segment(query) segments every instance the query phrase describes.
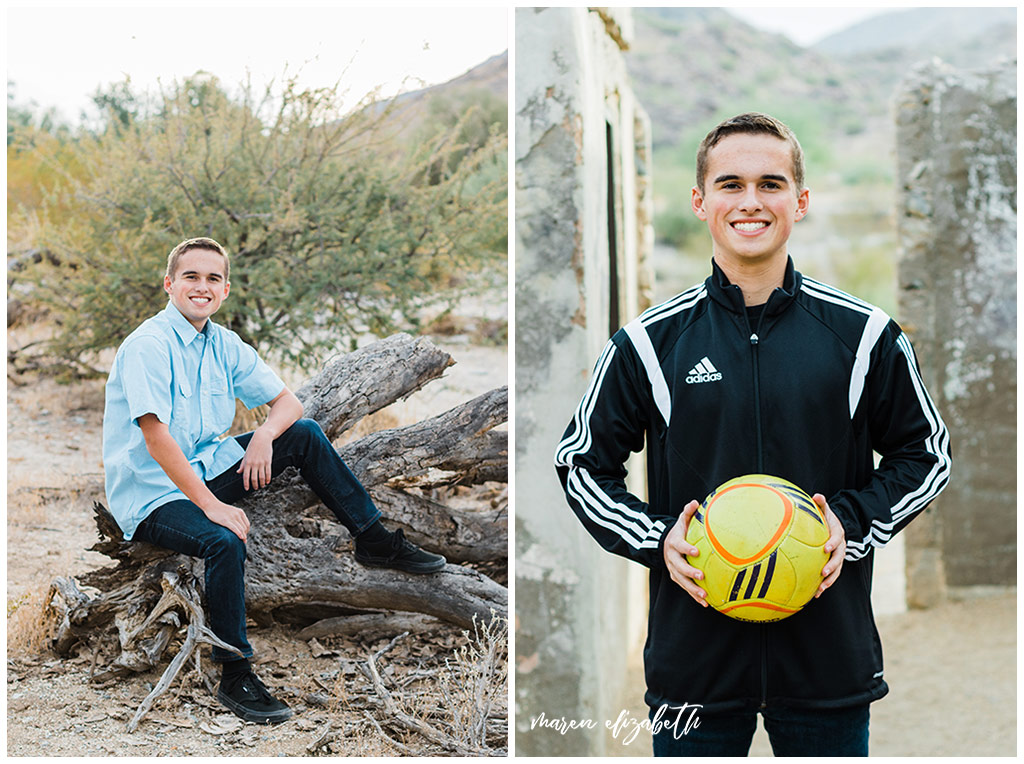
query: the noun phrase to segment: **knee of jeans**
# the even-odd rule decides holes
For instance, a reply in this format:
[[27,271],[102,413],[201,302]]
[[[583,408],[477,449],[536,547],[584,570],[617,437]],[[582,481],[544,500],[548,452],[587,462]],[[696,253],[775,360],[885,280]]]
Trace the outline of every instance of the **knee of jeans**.
[[246,547],[245,542],[241,539],[232,531],[224,527],[218,534],[216,538],[207,546],[206,558],[218,557],[232,559],[244,560],[246,555]]
[[318,422],[312,419],[306,418],[302,418],[293,423],[292,428],[295,433],[303,436],[311,441],[321,440],[322,441],[327,441],[326,436]]

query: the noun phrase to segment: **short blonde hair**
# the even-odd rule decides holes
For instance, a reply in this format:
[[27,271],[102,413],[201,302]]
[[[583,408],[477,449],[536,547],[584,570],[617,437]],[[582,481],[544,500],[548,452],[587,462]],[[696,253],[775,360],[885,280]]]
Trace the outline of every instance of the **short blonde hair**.
[[225,280],[229,279],[230,259],[225,249],[215,240],[205,237],[198,237],[183,241],[173,248],[168,257],[167,262],[166,276],[173,280],[178,263],[183,254],[193,249],[205,249],[215,251],[223,257],[225,265]]

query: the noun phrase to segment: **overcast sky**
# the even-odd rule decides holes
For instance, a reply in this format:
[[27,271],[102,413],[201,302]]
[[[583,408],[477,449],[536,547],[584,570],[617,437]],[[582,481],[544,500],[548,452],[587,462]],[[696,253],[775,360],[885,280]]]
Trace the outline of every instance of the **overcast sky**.
[[[287,64],[289,72],[301,71],[301,82],[312,87],[331,86],[339,77],[350,90],[349,105],[379,84],[387,96],[399,91],[405,78],[414,77],[405,89],[446,81],[507,48],[511,33],[507,7],[422,8],[412,7],[343,8],[317,0],[309,0],[300,8],[220,2],[214,7],[186,3],[170,7],[138,0],[130,6],[96,8],[74,3],[7,7],[7,77],[14,82],[15,102],[57,107],[64,118],[76,120],[97,88],[122,80],[129,74],[136,88],[154,89],[158,78],[166,84],[203,68],[233,87],[250,73],[255,84],[281,78]],[[809,45],[832,33],[872,15],[900,9],[891,7],[755,8],[725,7],[750,25],[785,34],[798,44]]]
[[729,7],[725,9],[753,26],[786,35],[793,41],[804,46],[812,45],[831,34],[874,15],[904,10],[900,7],[830,7]]
[[165,85],[202,69],[210,72],[231,87],[243,81],[248,71],[257,85],[281,78],[287,64],[289,73],[301,70],[302,83],[313,88],[333,85],[339,78],[350,91],[349,105],[380,84],[388,96],[400,90],[405,77],[418,78],[403,89],[447,81],[508,48],[510,12],[504,7],[420,8],[367,8],[313,7],[191,6],[185,4],[167,7],[135,2],[131,7],[7,7],[7,78],[14,83],[15,103],[57,107],[64,118],[76,120],[97,88],[130,77],[134,87],[155,88],[158,77]]

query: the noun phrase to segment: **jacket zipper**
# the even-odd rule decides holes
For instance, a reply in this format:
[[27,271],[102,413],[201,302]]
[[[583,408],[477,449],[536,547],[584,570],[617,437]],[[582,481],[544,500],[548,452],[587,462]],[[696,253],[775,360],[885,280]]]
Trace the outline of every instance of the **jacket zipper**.
[[751,346],[753,374],[753,389],[755,416],[755,424],[757,455],[757,473],[763,473],[764,469],[762,438],[762,426],[759,395],[759,359],[758,349],[759,337],[755,330],[749,338]]
[[[749,341],[751,346],[753,381],[753,393],[754,399],[757,464],[757,473],[764,473],[764,463],[761,410],[760,405],[759,380],[759,333],[767,307],[767,303],[762,310],[755,327],[748,326],[751,330]],[[766,707],[767,697],[767,628],[765,624],[760,624],[761,640],[760,650],[761,686],[760,709],[762,713]]]
[[760,406],[759,379],[759,337],[768,305],[767,301],[758,317],[756,325],[751,324],[748,317],[747,325],[750,332],[749,341],[751,348],[755,425],[757,455],[756,464],[758,473],[764,473],[764,466],[762,420]]

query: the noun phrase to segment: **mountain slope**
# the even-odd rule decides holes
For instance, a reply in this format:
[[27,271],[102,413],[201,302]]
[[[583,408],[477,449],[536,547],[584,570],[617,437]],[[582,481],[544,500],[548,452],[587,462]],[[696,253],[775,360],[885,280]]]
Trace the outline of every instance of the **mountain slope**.
[[430,131],[440,124],[450,125],[455,123],[470,106],[477,106],[482,112],[480,119],[487,123],[497,122],[507,127],[508,63],[508,50],[488,59],[459,76],[447,82],[400,94],[392,98],[377,102],[368,107],[373,114],[379,114],[386,109],[390,111],[382,126],[391,136],[407,141]]
[[638,98],[652,118],[655,148],[675,145],[689,135],[712,126],[719,117],[752,109],[795,112],[817,121],[833,136],[862,134],[874,123],[889,121],[889,98],[913,65],[936,56],[960,68],[979,68],[1002,56],[1016,56],[1016,8],[923,8],[883,14],[855,24],[809,48],[801,47],[784,36],[756,29],[720,8],[682,8],[634,8],[635,41],[626,59]]
[[921,8],[884,14],[864,20],[825,38],[814,45],[813,49],[825,55],[841,58],[888,49],[900,49],[918,56],[942,56],[959,47],[977,48],[975,42],[978,38],[991,40],[988,53],[995,54],[1005,41],[1005,31],[1016,28],[1016,8],[953,8]]
[[845,68],[819,53],[800,47],[784,36],[755,29],[718,8],[638,8],[634,10],[635,42],[626,59],[636,94],[652,119],[655,147],[675,145],[697,125],[710,127],[723,109],[748,110],[746,106],[768,110],[771,103],[813,103],[829,112],[846,112],[845,104],[864,99],[860,83],[847,77]]
[[466,89],[480,89],[485,90],[503,99],[507,98],[508,86],[508,51],[506,50],[475,66],[463,74],[449,81],[399,95],[395,100],[399,102],[414,100],[437,95],[447,96]]

